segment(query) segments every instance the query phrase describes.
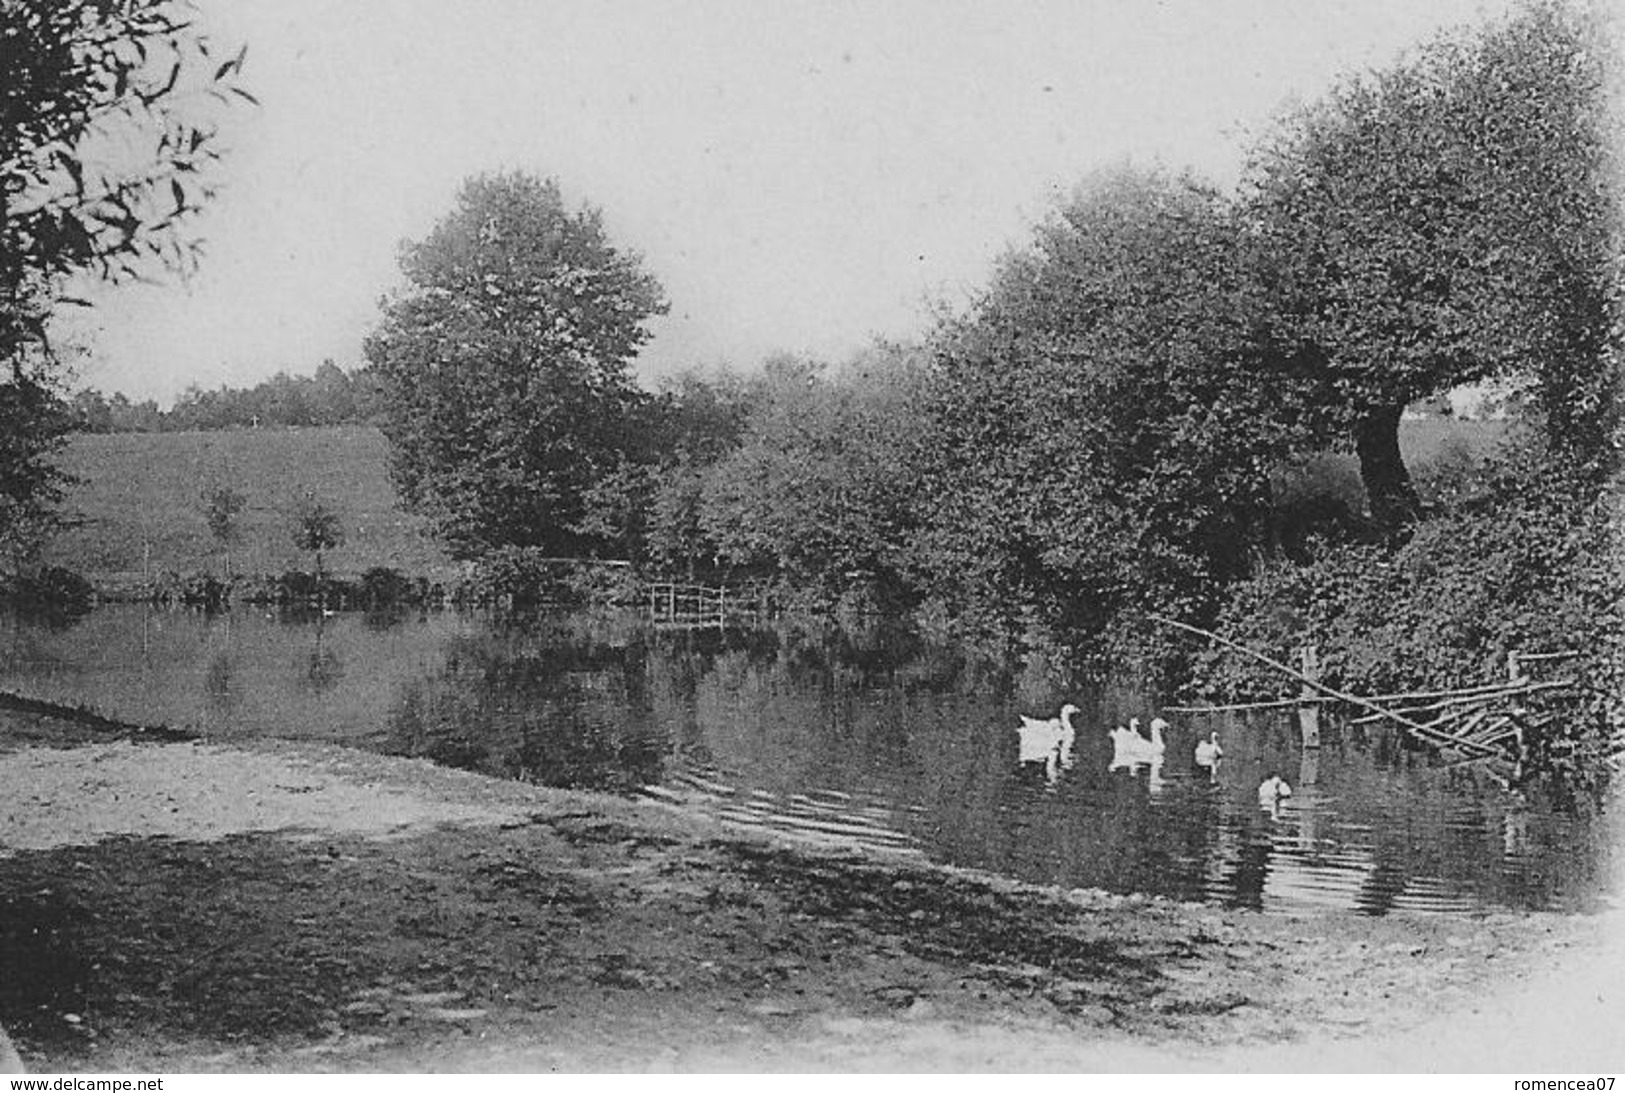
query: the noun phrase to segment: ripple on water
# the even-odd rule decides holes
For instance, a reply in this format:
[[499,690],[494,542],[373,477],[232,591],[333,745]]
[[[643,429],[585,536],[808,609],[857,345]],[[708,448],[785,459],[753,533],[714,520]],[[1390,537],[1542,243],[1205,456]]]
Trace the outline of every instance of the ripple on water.
[[[1589,910],[1613,890],[1619,865],[1619,811],[1563,810],[1537,793],[1511,795],[1463,769],[1434,768],[1379,736],[1324,725],[1324,747],[1305,753],[1288,716],[1193,718],[1169,726],[1163,762],[1115,768],[1107,728],[1155,708],[1145,695],[1072,689],[1017,704],[1010,681],[942,648],[785,634],[674,635],[567,615],[521,626],[446,612],[372,626],[356,615],[314,620],[236,612],[217,617],[137,607],[101,608],[65,630],[10,620],[0,662],[7,689],[133,721],[193,728],[216,740],[275,735],[327,740],[561,786],[641,792],[742,825],[830,845],[908,853],[1039,883],[1158,895],[1280,912],[1333,908],[1366,911]],[[1052,763],[1017,768],[1017,714],[1058,709],[1064,699],[1082,707],[1074,750]],[[1257,808],[1256,787],[1269,770],[1293,783],[1295,796],[1272,816]],[[1217,728],[1226,756],[1215,769],[1195,765],[1193,748]]]

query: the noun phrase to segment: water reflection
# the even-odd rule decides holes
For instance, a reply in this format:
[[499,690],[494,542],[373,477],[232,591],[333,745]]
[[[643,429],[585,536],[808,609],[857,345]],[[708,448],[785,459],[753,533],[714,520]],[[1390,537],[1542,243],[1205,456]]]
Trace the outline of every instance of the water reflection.
[[[657,631],[630,617],[578,615],[516,623],[452,614],[296,616],[242,612],[217,618],[131,608],[98,610],[69,629],[0,619],[0,687],[55,701],[91,704],[109,716],[195,728],[217,739],[270,735],[327,739],[528,781],[656,796],[739,823],[816,841],[905,852],[1049,884],[1147,892],[1273,912],[1329,908],[1457,912],[1496,907],[1588,909],[1607,891],[1616,817],[1584,806],[1565,811],[1535,792],[1523,798],[1395,745],[1392,736],[1323,726],[1323,747],[1304,751],[1291,715],[1159,723],[1163,750],[1139,733],[1126,749],[1109,729],[1156,713],[1143,694],[1070,688],[1052,664],[1032,659],[1018,672],[898,630],[726,633]],[[1076,733],[1033,763],[1020,763],[1019,712],[1055,709],[1077,703]],[[1293,782],[1293,797],[1261,810],[1256,790],[1272,770]],[[1218,733],[1223,758],[1198,750]]]

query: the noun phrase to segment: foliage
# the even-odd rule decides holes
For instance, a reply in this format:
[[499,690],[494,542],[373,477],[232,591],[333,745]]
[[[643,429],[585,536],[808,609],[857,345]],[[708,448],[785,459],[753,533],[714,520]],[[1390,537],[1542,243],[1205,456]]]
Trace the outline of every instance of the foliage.
[[201,504],[209,530],[216,540],[224,544],[234,541],[238,536],[237,518],[246,505],[246,496],[228,486],[218,484],[205,488],[200,497]]
[[[1581,658],[1563,667],[1581,678],[1582,690],[1559,727],[1557,752],[1570,756],[1571,772],[1593,765],[1573,758],[1588,748],[1593,761],[1611,726],[1622,730],[1616,661],[1625,629],[1625,589],[1610,540],[1610,516],[1618,498],[1602,497],[1584,477],[1523,450],[1482,469],[1474,485],[1465,485],[1444,510],[1419,523],[1406,543],[1323,545],[1305,565],[1281,560],[1231,588],[1216,630],[1229,639],[1291,663],[1296,647],[1309,640],[1318,646],[1323,680],[1347,691],[1370,694],[1466,686],[1504,678],[1507,652],[1575,650]],[[1233,653],[1215,647],[1199,653],[1192,689],[1215,699],[1278,697],[1282,678]]]
[[[926,376],[915,356],[901,347],[880,346],[849,363],[840,375],[828,376],[821,364],[784,356],[768,362],[758,382],[741,446],[703,473],[697,528],[726,564],[748,572],[778,576],[790,584],[833,597],[854,580],[900,586],[908,569],[914,497],[918,489],[920,426],[917,409]],[[672,542],[694,541],[692,526],[682,527],[681,496],[667,496]]]
[[695,465],[710,465],[730,454],[741,444],[751,416],[763,392],[761,385],[724,370],[708,375],[690,371],[663,380],[657,393],[651,414],[655,436],[654,448],[665,455],[668,461],[686,461]]
[[194,106],[201,95],[224,101],[229,94],[252,99],[237,83],[245,51],[217,64],[207,38],[197,33],[191,8],[174,0],[3,0],[0,4],[0,55],[5,56],[7,76],[0,88],[0,289],[6,325],[0,328],[0,356],[10,357],[22,340],[44,341],[43,324],[12,314],[18,291],[83,271],[114,279],[135,275],[147,261],[183,268],[195,260],[198,245],[180,230],[212,193],[207,170],[220,156],[216,127]]
[[250,388],[235,388],[225,385],[213,391],[190,385],[168,411],[161,410],[153,399],[136,403],[120,392],[109,396],[92,388],[74,393],[69,404],[79,430],[94,433],[184,431],[258,427],[311,427],[376,424],[382,419],[382,395],[374,372],[366,367],[346,371],[327,359],[312,376],[295,376],[282,372]]
[[231,558],[230,547],[239,537],[238,517],[246,505],[246,496],[226,485],[218,483],[207,487],[202,491],[200,502],[210,533],[225,551],[225,568],[227,579],[231,577]]
[[1322,101],[1296,113],[1256,155],[1246,185],[1247,213],[1270,262],[1262,266],[1274,328],[1292,366],[1281,378],[1299,388],[1307,416],[1326,439],[1353,434],[1374,516],[1391,527],[1415,517],[1417,500],[1395,441],[1400,412],[1406,405],[1463,384],[1532,373],[1553,447],[1582,465],[1605,460],[1614,411],[1609,306],[1616,289],[1608,273],[1612,216],[1608,174],[1602,39],[1580,18],[1558,4],[1536,3],[1473,36],[1442,36],[1390,69],[1343,83]]
[[342,544],[344,540],[344,526],[338,514],[312,492],[307,492],[299,502],[293,514],[292,535],[294,544],[298,550],[314,553],[318,580],[323,574],[323,553]]
[[631,567],[619,562],[601,563],[551,557],[540,547],[506,547],[491,549],[473,564],[452,593],[459,603],[523,611],[539,607],[627,601],[633,595]]
[[14,573],[22,573],[37,557],[47,538],[62,522],[56,509],[73,478],[59,467],[55,459],[69,431],[69,418],[48,385],[23,371],[14,375],[9,382],[0,382],[0,548]]
[[0,580],[0,598],[9,607],[25,614],[67,623],[81,617],[95,605],[95,590],[83,576],[65,568],[47,565],[30,574],[19,574]]
[[624,561],[642,561],[646,548],[647,526],[654,488],[652,469],[646,464],[623,457],[586,484],[581,497],[582,515],[571,529],[586,542],[599,546],[595,554],[603,553]]
[[643,398],[629,376],[630,361],[649,336],[645,323],[666,309],[658,283],[642,270],[639,257],[611,245],[596,209],[568,212],[556,183],[517,173],[474,177],[463,185],[455,207],[424,240],[404,247],[401,262],[408,286],[385,301],[383,321],[366,343],[366,355],[386,386],[386,433],[394,448],[392,468],[408,505],[430,516],[457,554],[468,556],[500,546],[536,546],[561,555],[592,547],[593,537],[578,531],[590,485],[640,448],[633,413]]
[[60,378],[45,332],[57,303],[83,303],[64,294],[66,280],[79,273],[120,280],[152,264],[185,269],[195,260],[197,244],[183,230],[209,195],[208,168],[219,156],[215,127],[190,105],[196,95],[250,97],[237,84],[244,53],[217,64],[206,39],[195,32],[189,7],[169,0],[0,0],[0,53],[6,72],[0,83],[0,365],[10,368],[0,387],[0,533],[15,560],[31,555],[55,525],[54,508],[67,481],[50,463],[71,421],[54,397]]
[[712,468],[733,454],[740,446],[766,386],[759,381],[749,381],[724,370],[707,376],[692,371],[664,380],[650,408],[656,440],[652,451],[659,453],[658,467],[650,474],[644,523],[644,560],[661,572],[695,578],[701,570],[714,571],[721,562],[721,550],[702,524],[705,483]]
[[716,560],[721,552],[703,528],[702,515],[706,477],[704,468],[696,466],[686,452],[661,468],[656,480],[648,517],[647,542],[649,559],[657,569],[668,574],[680,573],[692,579],[701,565]]
[[1038,229],[1029,248],[1009,256],[977,310],[943,332],[924,426],[931,476],[922,514],[921,564],[931,592],[964,612],[990,611],[1015,628],[1027,611],[1083,640],[1103,632],[1112,616],[1138,607],[1197,615],[1220,582],[1243,574],[1262,533],[1269,503],[1268,467],[1294,440],[1290,415],[1281,411],[1255,328],[1259,307],[1250,278],[1247,242],[1223,197],[1193,182],[1124,170],[1093,180]]

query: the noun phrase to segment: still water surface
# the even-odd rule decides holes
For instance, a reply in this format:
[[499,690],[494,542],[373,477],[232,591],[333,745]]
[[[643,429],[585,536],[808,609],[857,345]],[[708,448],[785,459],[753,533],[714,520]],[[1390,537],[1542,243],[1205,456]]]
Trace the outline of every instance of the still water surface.
[[[1163,763],[1115,769],[1107,729],[1134,714],[1148,720],[1155,707],[1130,692],[1068,688],[1037,664],[1011,673],[894,630],[823,634],[659,631],[633,618],[575,615],[510,624],[471,614],[299,617],[242,609],[216,616],[121,605],[58,628],[0,615],[0,689],[90,707],[117,719],[189,727],[221,741],[258,736],[327,740],[540,783],[652,795],[743,823],[835,843],[881,848],[1042,883],[1154,894],[1276,913],[1337,909],[1460,913],[1504,909],[1595,910],[1608,900],[1618,863],[1619,810],[1505,792],[1466,768],[1442,768],[1383,734],[1331,730],[1320,750],[1304,753],[1290,717],[1173,718]],[[1083,707],[1070,764],[1045,770],[1017,763],[1018,713],[1052,715],[1064,700]],[[1291,782],[1295,794],[1275,816],[1258,808],[1256,786],[1273,770]],[[1217,728],[1226,753],[1215,771],[1194,763],[1194,746]]]

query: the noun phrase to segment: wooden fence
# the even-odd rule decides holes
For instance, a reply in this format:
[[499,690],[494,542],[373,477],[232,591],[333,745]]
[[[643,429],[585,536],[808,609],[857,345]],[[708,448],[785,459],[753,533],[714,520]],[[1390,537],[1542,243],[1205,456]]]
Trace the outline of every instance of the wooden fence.
[[649,616],[658,626],[690,629],[723,628],[731,623],[760,622],[771,612],[765,595],[755,590],[670,582],[650,583],[644,598]]

